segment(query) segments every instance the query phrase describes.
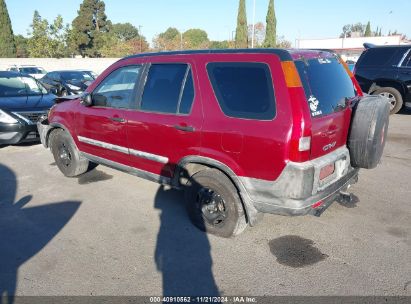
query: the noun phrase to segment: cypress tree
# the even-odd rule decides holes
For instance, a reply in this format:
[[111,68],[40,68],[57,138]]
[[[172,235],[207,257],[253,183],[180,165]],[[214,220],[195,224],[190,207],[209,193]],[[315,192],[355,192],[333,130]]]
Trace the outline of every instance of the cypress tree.
[[238,48],[248,48],[248,27],[246,13],[246,7],[245,0],[240,0],[239,3],[238,15],[237,20],[237,24],[235,40],[235,47]]
[[10,18],[8,12],[6,4],[4,0],[0,0],[0,57],[11,58],[16,57],[16,47]]
[[263,47],[268,48],[272,48],[276,47],[276,25],[277,21],[276,20],[274,4],[274,0],[270,0],[269,3],[268,10],[266,18],[266,32],[265,41],[264,39]]
[[372,36],[371,29],[370,21],[367,22],[369,23],[367,23],[364,35],[364,37],[370,37]]
[[87,55],[94,57],[98,57],[102,42],[103,41],[102,34],[108,32],[111,25],[105,13],[105,5],[104,1],[98,0],[83,0],[83,2],[80,6],[77,17],[72,21],[72,29],[70,39],[72,47],[78,51],[83,57]]

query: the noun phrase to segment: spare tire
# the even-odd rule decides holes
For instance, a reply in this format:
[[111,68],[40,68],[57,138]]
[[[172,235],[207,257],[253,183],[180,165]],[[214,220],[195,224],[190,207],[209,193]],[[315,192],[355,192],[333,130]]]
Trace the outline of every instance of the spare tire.
[[351,121],[351,126],[348,141],[348,147],[350,152],[351,164],[354,167],[369,169],[375,168],[381,159],[386,140],[388,126],[389,122],[390,106],[389,100],[387,98],[380,96],[367,96],[362,98],[353,109],[353,113]]

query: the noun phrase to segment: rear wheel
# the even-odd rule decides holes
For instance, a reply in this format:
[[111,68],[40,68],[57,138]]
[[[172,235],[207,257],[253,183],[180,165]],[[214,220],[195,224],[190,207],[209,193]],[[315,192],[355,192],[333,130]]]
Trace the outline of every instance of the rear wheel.
[[237,189],[228,177],[220,171],[215,169],[207,169],[195,173],[188,181],[186,192],[186,200],[188,213],[193,223],[202,230],[226,238],[240,234],[247,226],[244,210]]
[[371,94],[375,95],[379,95],[386,98],[390,101],[390,114],[394,114],[398,112],[402,108],[403,104],[403,99],[401,94],[397,89],[390,87],[383,87],[376,90],[376,91]]
[[65,176],[70,177],[74,177],[82,174],[86,172],[89,168],[93,167],[91,163],[86,159],[80,155],[69,133],[62,129],[58,129],[53,131],[50,135],[50,148],[55,160],[56,164],[60,170]]

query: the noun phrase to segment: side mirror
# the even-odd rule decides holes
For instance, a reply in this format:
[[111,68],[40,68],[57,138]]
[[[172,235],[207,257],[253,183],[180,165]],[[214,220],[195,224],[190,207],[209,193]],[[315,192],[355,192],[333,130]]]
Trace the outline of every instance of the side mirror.
[[87,107],[92,106],[93,102],[92,103],[92,98],[91,94],[86,94],[81,97],[81,104]]
[[57,88],[51,87],[53,88],[50,88],[49,92],[55,95],[58,95],[58,91]]

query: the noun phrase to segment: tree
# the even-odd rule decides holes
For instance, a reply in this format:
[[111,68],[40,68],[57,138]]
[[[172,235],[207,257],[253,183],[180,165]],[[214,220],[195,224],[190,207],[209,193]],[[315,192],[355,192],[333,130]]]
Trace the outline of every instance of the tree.
[[248,29],[246,13],[246,5],[245,0],[240,0],[239,3],[238,15],[237,20],[237,25],[235,39],[235,47],[238,48],[247,48],[248,46]]
[[163,51],[176,50],[181,48],[181,43],[182,41],[180,32],[175,28],[169,27],[165,32],[161,33],[153,39],[153,43],[154,49],[158,50],[159,51]]
[[101,56],[104,57],[116,58],[117,57],[122,57],[142,52],[146,52],[149,48],[149,46],[145,38],[145,37],[140,36],[140,38],[134,39],[130,39],[126,41],[122,41],[113,33],[111,32],[104,35],[103,38],[104,39],[102,48],[100,50]]
[[342,31],[343,29],[342,35],[341,33],[340,38],[346,38],[356,36],[364,36],[364,32],[366,27],[365,25],[359,22],[360,23],[352,24],[348,24],[344,25]]
[[369,20],[366,26],[365,32],[364,33],[364,37],[371,37],[372,35],[370,22]]
[[266,19],[266,32],[265,39],[263,45],[263,47],[267,48],[271,48],[276,47],[276,19],[274,5],[274,0],[270,0]]
[[[254,46],[257,47],[261,47],[265,39],[266,28],[263,22],[257,22],[254,26]],[[253,26],[251,23],[248,27],[249,43],[252,38],[253,34]]]
[[284,36],[280,36],[282,37],[277,37],[276,42],[277,40],[276,47],[279,48],[291,48],[291,42],[285,39]]
[[113,33],[119,40],[124,41],[128,41],[134,39],[139,39],[140,35],[140,34],[137,28],[130,23],[117,23],[112,25],[112,29],[111,29]]
[[0,57],[6,57],[11,58],[16,57],[16,47],[10,18],[8,12],[6,4],[4,0],[0,0]]
[[209,44],[209,40],[208,35],[204,30],[198,29],[190,29],[183,33],[183,41],[184,49],[204,49],[208,48]]
[[30,57],[51,57],[51,47],[48,30],[49,30],[49,25],[48,21],[42,18],[37,10],[34,11],[33,20],[31,25],[31,33],[28,34],[31,36],[28,42],[28,50]]
[[38,11],[35,11],[33,17],[33,21],[31,25],[31,30],[30,37],[27,43],[27,50],[31,58],[32,57],[49,57],[60,58],[69,55],[69,50],[67,46],[67,40],[69,29],[68,25],[64,26],[63,18],[59,14],[51,24],[45,19],[41,17]]
[[28,41],[29,39],[21,35],[15,35],[14,38],[16,46],[16,57],[19,58],[25,58],[29,56],[28,47]]
[[225,40],[223,41],[210,41],[209,48],[212,49],[225,49],[230,48],[230,44],[229,41]]
[[105,11],[105,3],[101,0],[83,0],[83,2],[80,6],[77,17],[72,21],[72,31],[70,37],[70,42],[74,49],[82,56],[98,57],[101,55],[99,51],[107,40],[107,36],[105,34],[109,32],[112,23],[107,18]]

